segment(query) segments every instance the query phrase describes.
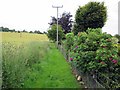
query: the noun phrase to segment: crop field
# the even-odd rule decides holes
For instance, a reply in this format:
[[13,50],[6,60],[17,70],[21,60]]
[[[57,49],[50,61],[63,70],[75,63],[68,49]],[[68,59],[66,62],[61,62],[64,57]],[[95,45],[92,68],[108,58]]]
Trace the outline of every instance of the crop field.
[[80,87],[78,83],[72,73],[69,65],[65,60],[62,54],[57,50],[55,45],[53,44],[55,43],[50,43],[46,35],[42,34],[37,34],[21,33],[14,33],[4,32],[6,33],[2,33],[2,87],[5,88],[70,88],[78,88]]
[[4,44],[4,42],[17,43],[19,44],[33,41],[48,41],[48,37],[44,34],[37,34],[23,33],[19,33],[11,32],[13,33],[9,32],[2,32],[2,40]]

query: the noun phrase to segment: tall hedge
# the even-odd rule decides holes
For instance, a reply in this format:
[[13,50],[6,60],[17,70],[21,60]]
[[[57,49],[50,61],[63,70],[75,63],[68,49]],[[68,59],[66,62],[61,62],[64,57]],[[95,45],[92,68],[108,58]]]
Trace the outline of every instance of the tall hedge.
[[69,38],[66,39],[66,48],[67,46],[70,52],[70,60],[72,64],[73,65],[81,72],[85,73],[89,73],[89,75],[97,76],[98,81],[101,82],[102,80],[102,83],[100,84],[106,85],[108,85],[104,87],[111,88],[118,88],[120,84],[120,57],[118,55],[118,49],[116,45],[118,40],[114,37],[111,35],[106,33],[102,33],[102,31],[99,27],[98,29],[88,29],[87,32],[81,32],[77,35],[75,36],[71,35],[73,37],[72,42],[73,43],[69,42],[71,40],[70,36],[70,34],[65,36]]

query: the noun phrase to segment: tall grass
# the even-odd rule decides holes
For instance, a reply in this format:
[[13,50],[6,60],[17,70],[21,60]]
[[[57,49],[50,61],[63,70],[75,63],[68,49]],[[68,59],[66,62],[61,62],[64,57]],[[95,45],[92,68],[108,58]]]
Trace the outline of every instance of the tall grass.
[[19,33],[3,33],[2,52],[2,87],[5,88],[46,88],[50,87],[55,88],[59,88],[63,87],[63,88],[67,87],[66,88],[72,87],[71,88],[75,87],[79,87],[78,83],[77,82],[72,74],[70,70],[70,67],[66,61],[65,63],[65,60],[61,53],[57,50],[54,44],[50,44],[48,38],[47,40],[47,36],[43,35],[33,34],[23,33],[21,38]]
[[41,60],[43,56],[42,57],[42,52],[40,52],[40,49],[43,48],[39,46],[43,43],[35,42],[30,42],[32,43],[25,44],[18,46],[11,43],[3,43],[3,47],[1,48],[3,48],[2,52],[3,62],[2,66],[3,68],[3,88],[7,88],[10,87],[8,88],[19,87],[23,87],[24,85],[24,83],[23,83],[26,77],[27,71],[27,70],[31,68],[34,63],[40,62],[40,60]]
[[51,43],[50,43],[46,46],[44,45],[41,49],[44,55],[44,56],[40,62],[41,63],[37,63],[33,65],[31,70],[28,71],[28,78],[26,78],[24,87],[27,88],[78,88],[80,87],[77,81],[76,81],[74,76],[72,75],[70,67],[66,61],[65,60],[63,56],[59,51],[59,50],[56,49],[55,44]]
[[[46,35],[42,34],[36,34],[22,33],[18,33],[4,32],[0,32],[0,37],[2,38],[1,42],[2,46],[1,50],[2,48],[1,54],[2,52],[1,59],[3,60],[0,60],[2,63],[1,68],[2,66],[2,81],[2,87],[5,88],[23,87],[24,85],[24,81],[27,77],[26,76],[28,72],[29,69],[31,69],[33,64],[37,62],[40,62],[40,58],[41,60],[43,56],[43,52],[41,50],[42,47],[40,47],[45,45],[42,45],[47,43],[45,41],[49,41]],[[39,41],[43,41],[45,42],[43,43]]]
[[61,53],[57,50],[54,44],[50,44],[49,42],[33,42],[29,43],[18,46],[11,43],[3,43],[3,64],[3,84],[2,82],[3,88],[78,88],[79,86],[77,82],[72,74],[70,70],[70,66],[68,64],[65,60]]

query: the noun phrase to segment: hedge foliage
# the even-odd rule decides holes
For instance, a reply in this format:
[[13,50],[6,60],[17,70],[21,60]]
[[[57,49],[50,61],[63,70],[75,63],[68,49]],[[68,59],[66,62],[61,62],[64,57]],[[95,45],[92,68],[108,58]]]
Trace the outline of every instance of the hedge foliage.
[[[116,45],[118,40],[111,35],[106,33],[102,33],[102,31],[99,27],[98,29],[88,29],[87,32],[82,32],[78,34],[79,35],[73,37],[73,35],[71,34],[67,34],[66,37],[66,48],[67,46],[71,54],[70,53],[70,57],[71,63],[74,63],[79,70],[85,73],[91,73],[89,74],[94,75],[103,74],[97,77],[101,78],[100,77],[104,78],[107,77],[109,82],[109,87],[114,88],[119,87],[120,83],[120,64],[120,59],[118,55],[118,49]],[[74,39],[71,39],[72,37]],[[71,43],[70,41],[71,40]]]

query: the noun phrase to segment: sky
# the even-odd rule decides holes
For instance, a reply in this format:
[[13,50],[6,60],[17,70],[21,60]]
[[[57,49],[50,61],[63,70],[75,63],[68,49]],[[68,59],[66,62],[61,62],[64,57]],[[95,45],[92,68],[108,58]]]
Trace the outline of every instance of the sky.
[[60,6],[63,5],[63,8],[60,8],[59,11],[59,18],[61,14],[66,11],[66,12],[70,12],[73,16],[72,19],[74,20],[75,13],[79,6],[83,6],[89,2],[92,1],[97,1],[101,2],[103,1],[105,2],[105,6],[107,6],[107,12],[108,18],[107,16],[107,21],[104,27],[102,28],[103,32],[106,32],[113,35],[118,33],[118,1],[120,0],[0,0],[0,26],[7,27],[11,29],[19,30],[21,31],[25,29],[27,31],[31,31],[40,30],[41,32],[46,31],[47,31],[49,27],[49,23],[51,19],[51,16],[57,16],[57,9],[53,8],[52,9],[52,5],[56,6]]

